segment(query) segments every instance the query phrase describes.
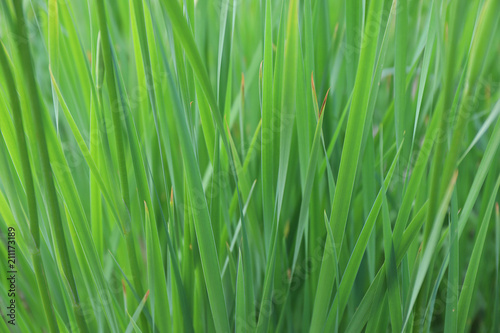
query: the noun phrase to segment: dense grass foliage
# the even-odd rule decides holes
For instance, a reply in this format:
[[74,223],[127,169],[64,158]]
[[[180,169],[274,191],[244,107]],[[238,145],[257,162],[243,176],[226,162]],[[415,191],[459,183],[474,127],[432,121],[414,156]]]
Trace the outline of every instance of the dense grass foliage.
[[500,0],[99,0],[0,0],[0,307],[2,332],[439,332],[496,332],[500,331],[500,216],[498,203],[500,182],[500,27]]

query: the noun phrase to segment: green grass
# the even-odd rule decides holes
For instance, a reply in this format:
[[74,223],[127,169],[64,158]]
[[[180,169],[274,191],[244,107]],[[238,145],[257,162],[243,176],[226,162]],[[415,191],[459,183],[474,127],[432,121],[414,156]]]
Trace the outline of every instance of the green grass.
[[[496,332],[500,324],[500,215],[498,206],[500,182],[500,26],[500,2],[496,0],[270,0],[32,1],[0,0],[0,214],[0,331],[22,332]],[[7,279],[15,270],[15,292]],[[15,325],[9,308],[15,300]],[[15,264],[8,258],[15,243]]]

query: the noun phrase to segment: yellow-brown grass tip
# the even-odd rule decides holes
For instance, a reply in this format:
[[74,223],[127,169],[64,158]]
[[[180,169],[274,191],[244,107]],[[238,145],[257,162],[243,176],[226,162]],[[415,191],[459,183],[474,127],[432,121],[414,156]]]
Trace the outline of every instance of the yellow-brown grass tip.
[[319,117],[321,117],[322,114],[326,105],[327,99],[329,94],[330,88],[328,89],[323,102],[319,113]]

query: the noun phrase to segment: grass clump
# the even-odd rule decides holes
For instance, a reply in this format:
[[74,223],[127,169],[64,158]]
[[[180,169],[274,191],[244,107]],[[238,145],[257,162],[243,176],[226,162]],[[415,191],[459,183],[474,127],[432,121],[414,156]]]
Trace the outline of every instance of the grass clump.
[[[499,326],[500,274],[500,215],[498,205],[500,182],[500,68],[498,64],[500,3],[496,0],[451,1],[235,0],[24,1],[4,0],[0,17],[0,250],[2,257],[16,260],[0,264],[1,277],[15,274],[16,285],[0,283],[1,330],[17,332],[305,332],[432,332],[495,332]],[[15,302],[15,315],[6,307]]]

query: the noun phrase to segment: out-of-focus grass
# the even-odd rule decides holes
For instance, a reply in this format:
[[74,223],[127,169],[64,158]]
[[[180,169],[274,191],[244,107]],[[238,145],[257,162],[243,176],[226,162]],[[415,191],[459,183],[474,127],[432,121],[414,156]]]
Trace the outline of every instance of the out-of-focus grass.
[[[0,265],[1,330],[17,332],[130,332],[134,331],[185,332],[346,332],[431,332],[495,332],[498,328],[500,290],[500,221],[497,202],[500,184],[500,69],[498,65],[500,2],[496,0],[407,1],[373,0],[150,0],[108,1],[2,0],[0,28],[0,252],[5,260]],[[15,229],[16,277],[15,297],[7,283],[8,238]],[[16,326],[10,325],[7,307],[13,298],[16,303]]]

